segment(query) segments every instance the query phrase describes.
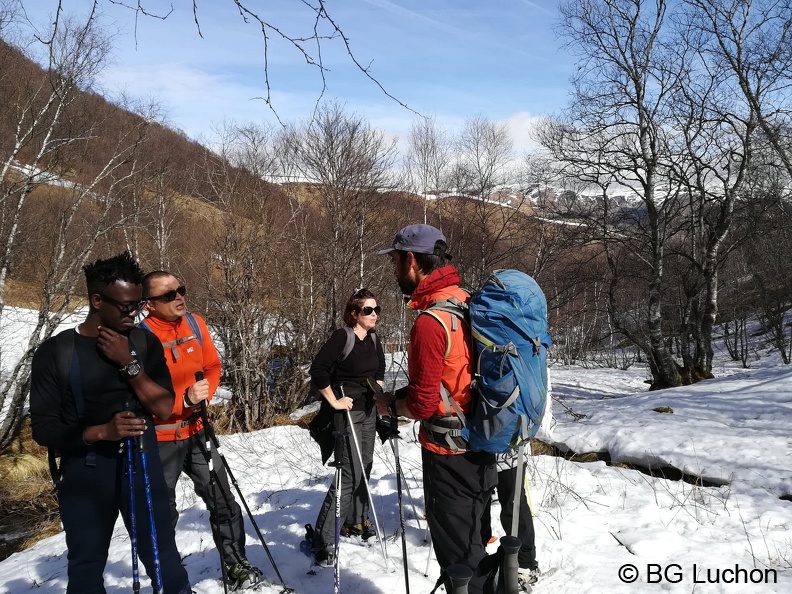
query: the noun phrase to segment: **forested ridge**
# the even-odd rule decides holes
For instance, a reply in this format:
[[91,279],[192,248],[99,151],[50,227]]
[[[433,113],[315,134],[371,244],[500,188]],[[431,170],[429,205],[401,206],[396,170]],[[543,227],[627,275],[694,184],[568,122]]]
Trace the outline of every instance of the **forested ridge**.
[[[724,26],[721,13],[706,10],[723,2],[684,2],[690,12],[669,17],[660,1],[653,11],[634,0],[620,10],[606,0],[589,13],[564,3],[565,38],[580,51],[582,63],[569,107],[559,116],[547,117],[535,131],[542,150],[518,156],[505,124],[474,114],[456,131],[443,130],[430,118],[417,117],[409,136],[398,145],[338,101],[321,102],[312,120],[273,126],[248,122],[227,122],[207,148],[162,123],[158,105],[106,100],[92,86],[112,43],[95,21],[60,20],[49,42],[47,64],[36,64],[14,45],[0,41],[0,323],[14,312],[7,306],[20,305],[42,312],[21,360],[0,352],[0,448],[14,438],[24,411],[32,352],[83,298],[82,265],[128,248],[147,269],[170,269],[186,281],[190,306],[214,326],[224,353],[225,383],[233,394],[234,420],[242,430],[263,426],[301,402],[305,394],[301,370],[336,323],[349,293],[365,285],[378,293],[384,312],[378,328],[389,350],[402,350],[411,320],[404,312],[388,259],[376,255],[406,223],[427,222],[442,228],[467,286],[475,290],[493,269],[516,267],[535,277],[547,295],[557,362],[616,366],[645,365],[653,389],[712,377],[712,340],[726,340],[734,358],[750,365],[746,320],[757,317],[786,362],[790,357],[789,328],[785,321],[792,294],[788,101],[783,91],[788,53],[764,51],[759,42],[785,48],[784,11],[739,14],[755,25],[750,43],[701,20],[710,17]],[[275,355],[295,362],[277,397],[268,392],[267,364]],[[765,57],[742,67],[727,59],[730,47]],[[751,77],[759,67],[766,68],[758,91],[752,92]]]

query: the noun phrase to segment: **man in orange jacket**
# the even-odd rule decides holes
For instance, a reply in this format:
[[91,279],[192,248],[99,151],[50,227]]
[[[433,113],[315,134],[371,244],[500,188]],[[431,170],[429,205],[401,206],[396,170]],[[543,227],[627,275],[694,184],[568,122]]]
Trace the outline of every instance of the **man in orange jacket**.
[[[155,419],[155,428],[170,500],[172,522],[175,529],[178,518],[175,490],[179,475],[183,472],[192,480],[196,493],[205,503],[209,512],[216,543],[221,552],[229,583],[233,590],[250,587],[261,581],[261,571],[250,564],[245,555],[245,534],[241,509],[232,494],[224,466],[215,447],[211,451],[213,471],[216,477],[213,494],[205,447],[206,439],[200,414],[201,403],[209,401],[219,386],[222,367],[217,351],[203,319],[187,311],[185,298],[186,288],[174,275],[164,271],[154,271],[143,278],[143,292],[149,316],[140,325],[151,331],[162,342],[176,397],[171,416],[165,420]],[[203,379],[195,377],[199,371]]]

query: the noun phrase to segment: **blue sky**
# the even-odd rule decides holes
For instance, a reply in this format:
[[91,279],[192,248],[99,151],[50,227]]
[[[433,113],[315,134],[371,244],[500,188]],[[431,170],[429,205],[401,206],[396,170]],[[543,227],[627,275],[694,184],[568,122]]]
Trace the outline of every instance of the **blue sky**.
[[[573,62],[554,33],[558,20],[557,3],[521,0],[326,0],[327,10],[345,33],[358,60],[365,65],[389,93],[421,114],[435,116],[439,124],[451,130],[458,129],[466,117],[478,115],[509,123],[518,147],[525,147],[528,127],[535,116],[557,112],[566,102]],[[98,81],[102,91],[112,97],[123,92],[133,97],[156,99],[165,108],[168,122],[194,138],[210,139],[213,129],[224,120],[273,122],[277,119],[260,97],[265,95],[263,39],[258,24],[244,22],[231,0],[199,0],[198,15],[203,36],[199,36],[193,18],[191,0],[141,0],[151,12],[172,4],[173,12],[164,20],[141,17],[135,22],[133,13],[106,0],[100,0],[104,22],[118,29],[114,59]],[[323,46],[327,86],[324,98],[341,101],[350,110],[363,115],[376,127],[403,139],[415,115],[387,97],[353,65],[339,39]],[[273,36],[268,52],[272,104],[282,121],[293,122],[309,119],[323,86],[319,71],[306,65],[303,57]],[[308,35],[314,21],[302,0],[246,0],[247,7],[294,37]],[[45,23],[57,0],[24,0],[30,19],[37,23]],[[86,0],[62,0],[66,11],[85,10]]]

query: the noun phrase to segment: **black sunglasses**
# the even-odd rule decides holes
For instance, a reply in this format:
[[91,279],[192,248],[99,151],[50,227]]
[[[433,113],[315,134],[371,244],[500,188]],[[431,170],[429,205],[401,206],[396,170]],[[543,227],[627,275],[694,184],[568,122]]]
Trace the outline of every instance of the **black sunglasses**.
[[377,313],[375,314],[380,315],[381,310],[381,306],[370,307],[372,306],[364,306],[366,307],[362,307],[360,311],[363,315],[368,316],[372,314],[373,313]]
[[123,303],[99,292],[98,294],[102,300],[107,302],[117,308],[122,315],[127,316],[142,309],[146,302],[145,298],[139,302],[127,303]]
[[186,286],[181,284],[177,289],[169,291],[161,295],[148,297],[146,300],[151,301],[161,301],[166,303],[174,301],[176,299],[177,295],[184,296],[186,295]]

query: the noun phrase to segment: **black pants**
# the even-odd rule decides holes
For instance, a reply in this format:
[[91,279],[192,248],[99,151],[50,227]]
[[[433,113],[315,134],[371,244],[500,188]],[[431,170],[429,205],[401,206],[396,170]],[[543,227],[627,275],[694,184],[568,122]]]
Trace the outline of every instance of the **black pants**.
[[[531,510],[528,504],[524,487],[520,491],[518,526],[517,536],[521,542],[521,547],[518,554],[518,561],[521,568],[533,569],[537,567],[535,543],[535,533]],[[507,534],[511,533],[513,518],[513,497],[517,472],[517,468],[498,471],[497,490],[497,495],[501,508],[500,519],[502,527]],[[482,539],[486,543],[492,535],[491,524],[491,499],[486,503],[482,524]],[[521,478],[520,482],[521,486],[525,479]],[[525,471],[523,466],[523,478]]]
[[245,558],[245,537],[243,518],[239,504],[234,499],[223,463],[215,447],[211,447],[213,468],[216,473],[214,493],[210,484],[210,475],[205,452],[205,429],[187,439],[172,441],[159,442],[159,449],[167,485],[172,525],[175,530],[179,514],[176,505],[176,487],[179,476],[183,472],[191,479],[196,493],[204,502],[210,514],[210,522],[218,532],[221,539],[221,543],[223,559],[227,566],[233,565]]
[[[64,455],[61,465],[62,479],[58,489],[60,513],[65,532],[68,551],[68,581],[67,594],[105,594],[103,576],[114,526],[120,510],[130,536],[130,501],[128,485],[126,446],[120,454],[117,447],[99,447],[94,454]],[[186,570],[182,566],[168,512],[167,492],[152,424],[144,435],[146,445],[146,457],[164,594],[189,594],[191,590]],[[150,524],[140,455],[135,451],[134,485],[136,530],[138,554],[152,583],[155,575]]]
[[[481,537],[482,514],[496,484],[497,478],[494,455],[481,452],[452,455],[436,454],[424,448],[422,452],[424,491],[427,516],[432,542],[439,565],[443,571],[451,564],[466,565],[475,571],[479,563],[487,554]],[[474,576],[468,587],[469,594],[482,594],[486,576]]]
[[[367,479],[372,467],[375,436],[376,411],[372,408],[368,410],[356,410],[350,411],[354,430],[361,452],[364,467],[362,470],[351,432],[345,439],[341,451],[341,477],[340,516],[342,521],[351,524],[362,523],[368,519],[368,505]],[[334,542],[335,533],[336,484],[334,475],[331,485],[320,509],[315,525],[314,548],[322,548]],[[345,428],[349,422],[345,413],[334,413],[343,419],[339,424]]]

